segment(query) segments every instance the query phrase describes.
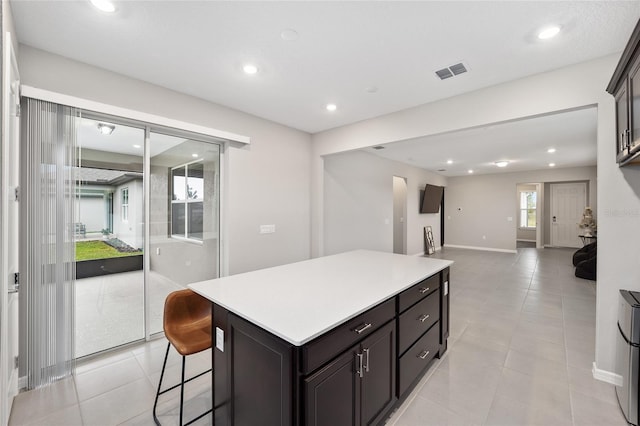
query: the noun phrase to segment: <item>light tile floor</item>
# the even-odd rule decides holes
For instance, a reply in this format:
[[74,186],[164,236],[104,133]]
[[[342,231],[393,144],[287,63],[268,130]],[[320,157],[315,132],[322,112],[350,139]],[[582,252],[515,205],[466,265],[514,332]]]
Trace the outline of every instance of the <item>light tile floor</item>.
[[[617,403],[613,386],[593,379],[591,372],[595,343],[595,282],[574,278],[571,263],[572,249],[520,249],[517,254],[510,254],[454,249],[445,249],[436,256],[456,261],[451,272],[451,335],[446,356],[435,362],[404,404],[392,415],[387,424],[398,426],[465,425],[626,425]],[[20,394],[15,400],[9,425],[153,425],[151,410],[167,341],[160,339],[145,344],[104,355],[78,365],[76,376],[46,388]],[[210,407],[210,375],[193,381],[186,392],[186,419]],[[158,411],[163,425],[177,424],[178,393],[161,397]],[[187,372],[195,373],[210,367],[211,351],[187,358]],[[172,349],[169,360],[168,381],[177,382],[180,371],[179,357]],[[201,425],[211,424],[211,415],[195,423]]]

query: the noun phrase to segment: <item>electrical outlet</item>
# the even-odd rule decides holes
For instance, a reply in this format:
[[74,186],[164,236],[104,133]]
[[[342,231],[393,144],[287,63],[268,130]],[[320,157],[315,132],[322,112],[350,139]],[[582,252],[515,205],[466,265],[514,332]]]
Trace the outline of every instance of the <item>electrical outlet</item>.
[[484,234],[482,237],[483,240],[486,240],[486,236]]

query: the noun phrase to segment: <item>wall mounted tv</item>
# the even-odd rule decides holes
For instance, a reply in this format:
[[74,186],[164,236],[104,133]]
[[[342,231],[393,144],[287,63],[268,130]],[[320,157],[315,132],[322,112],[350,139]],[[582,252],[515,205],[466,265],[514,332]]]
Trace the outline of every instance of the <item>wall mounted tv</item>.
[[444,187],[437,186],[426,184],[424,191],[424,194],[421,205],[420,213],[438,213],[439,211],[443,196]]

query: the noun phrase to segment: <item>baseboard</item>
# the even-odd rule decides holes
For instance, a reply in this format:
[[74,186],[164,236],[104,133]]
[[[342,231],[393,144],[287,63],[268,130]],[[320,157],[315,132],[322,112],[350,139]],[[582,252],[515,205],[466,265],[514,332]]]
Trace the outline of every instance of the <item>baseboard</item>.
[[623,381],[622,376],[615,373],[604,370],[598,369],[595,361],[593,362],[592,373],[594,378],[598,380],[612,384],[616,386],[622,386]]
[[483,247],[472,246],[458,245],[445,244],[445,248],[457,248],[475,250],[486,251],[499,252],[516,254],[518,250],[499,249],[495,248]]
[[526,239],[516,239],[516,241],[523,242],[531,242],[536,243],[536,240]]
[[[423,251],[416,253],[411,256],[427,256],[427,254]],[[435,248],[435,251],[439,251],[443,248],[440,246],[439,246]]]
[[19,377],[18,382],[18,389],[19,391],[27,388],[27,377],[25,376],[21,376],[23,377]]

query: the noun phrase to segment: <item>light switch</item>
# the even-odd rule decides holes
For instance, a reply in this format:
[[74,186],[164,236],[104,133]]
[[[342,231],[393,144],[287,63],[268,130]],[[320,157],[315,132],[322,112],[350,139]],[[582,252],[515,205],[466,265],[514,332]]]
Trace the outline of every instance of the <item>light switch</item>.
[[260,225],[259,232],[261,234],[275,233],[275,224],[272,224],[268,225]]
[[507,221],[512,222],[513,221],[513,217],[507,217]]

